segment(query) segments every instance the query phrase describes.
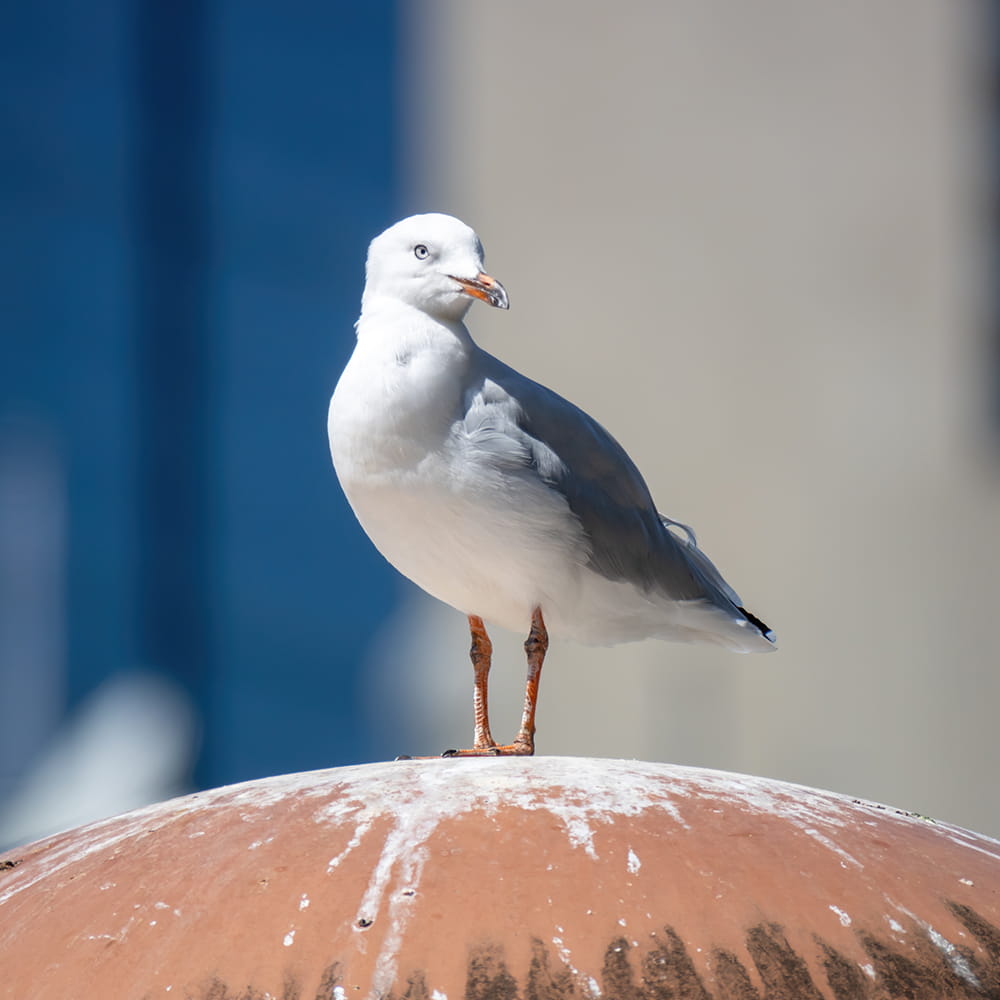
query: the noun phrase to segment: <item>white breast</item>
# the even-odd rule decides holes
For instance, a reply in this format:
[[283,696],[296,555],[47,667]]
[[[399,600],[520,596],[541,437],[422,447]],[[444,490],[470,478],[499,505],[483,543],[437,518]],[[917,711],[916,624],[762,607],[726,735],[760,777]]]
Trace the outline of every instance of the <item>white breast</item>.
[[367,535],[390,563],[427,592],[462,611],[519,631],[527,630],[533,608],[572,600],[586,552],[578,525],[562,497],[531,475],[512,476],[463,450],[456,434],[463,413],[461,390],[474,346],[449,337],[414,337],[402,345],[362,336],[331,400],[328,427],[332,458],[344,492]]

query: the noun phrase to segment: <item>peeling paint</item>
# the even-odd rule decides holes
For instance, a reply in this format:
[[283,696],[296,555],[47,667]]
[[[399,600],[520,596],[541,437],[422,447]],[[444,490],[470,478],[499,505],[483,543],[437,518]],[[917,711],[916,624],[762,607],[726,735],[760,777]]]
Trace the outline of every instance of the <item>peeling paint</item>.
[[932,926],[927,925],[928,936],[932,942],[945,957],[956,974],[968,983],[977,989],[981,989],[981,984],[972,970],[966,957],[959,952],[957,948]]
[[572,963],[572,954],[561,937],[552,937],[552,943],[556,948],[561,960],[572,973],[577,977],[579,976],[579,971]]
[[[981,986],[966,957],[950,941],[933,926],[900,904],[890,901],[897,910],[908,917],[925,932],[928,938],[948,962],[955,974],[975,988],[980,990]],[[890,927],[895,922],[890,920]]]

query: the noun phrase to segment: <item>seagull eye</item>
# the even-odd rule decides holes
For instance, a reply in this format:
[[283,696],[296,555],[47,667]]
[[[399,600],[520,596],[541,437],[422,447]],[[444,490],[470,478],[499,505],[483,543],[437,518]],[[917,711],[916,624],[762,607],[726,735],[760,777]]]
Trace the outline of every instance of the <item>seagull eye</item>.
[[425,260],[429,255],[429,250],[427,246],[423,244],[417,244],[413,250],[415,257],[419,260]]

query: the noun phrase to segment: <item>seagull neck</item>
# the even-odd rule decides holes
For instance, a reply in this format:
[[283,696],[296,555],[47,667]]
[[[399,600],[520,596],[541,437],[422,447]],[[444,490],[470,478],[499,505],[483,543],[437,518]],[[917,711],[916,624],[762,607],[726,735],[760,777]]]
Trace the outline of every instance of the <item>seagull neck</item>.
[[389,337],[398,345],[401,340],[433,341],[448,338],[471,350],[474,346],[471,336],[460,318],[453,319],[432,315],[417,307],[391,297],[377,297],[363,300],[362,311],[356,326],[358,340],[379,340]]

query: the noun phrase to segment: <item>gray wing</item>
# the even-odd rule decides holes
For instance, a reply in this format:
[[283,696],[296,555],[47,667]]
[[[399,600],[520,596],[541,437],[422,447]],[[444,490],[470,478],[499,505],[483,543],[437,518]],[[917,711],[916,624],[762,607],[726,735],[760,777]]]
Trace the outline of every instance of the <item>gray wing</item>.
[[502,454],[505,461],[534,471],[549,487],[560,492],[579,521],[590,545],[589,566],[610,580],[628,581],[647,591],[657,591],[674,600],[707,600],[738,617],[745,615],[739,598],[697,544],[688,528],[683,539],[670,530],[670,526],[684,527],[661,516],[638,469],[618,442],[597,422],[564,398],[515,371],[482,351],[477,372],[464,400],[466,431],[488,439],[490,451]]

